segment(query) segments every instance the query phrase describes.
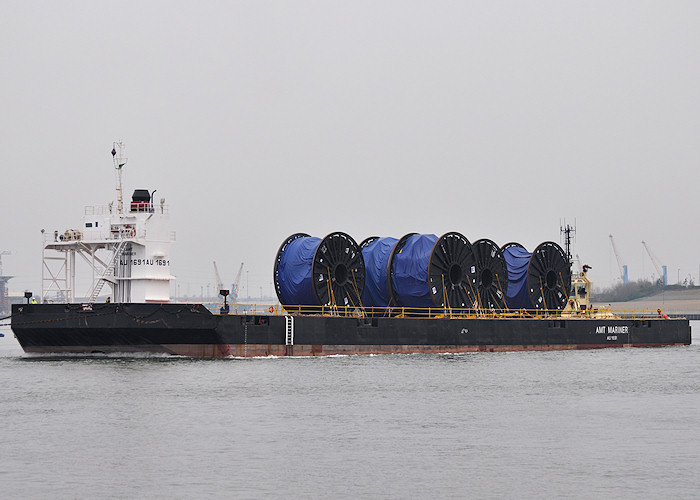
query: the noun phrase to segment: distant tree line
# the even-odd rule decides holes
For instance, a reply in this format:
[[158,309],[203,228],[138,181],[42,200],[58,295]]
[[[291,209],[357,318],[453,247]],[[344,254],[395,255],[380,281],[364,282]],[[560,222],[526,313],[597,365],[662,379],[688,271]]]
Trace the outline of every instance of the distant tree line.
[[694,288],[694,283],[692,279],[688,280],[681,285],[670,285],[664,286],[660,280],[653,282],[650,280],[641,279],[636,281],[632,281],[625,284],[620,282],[608,288],[598,289],[594,289],[593,293],[594,297],[597,302],[624,302],[655,295],[666,290],[680,290],[690,288]]
[[616,284],[609,288],[595,290],[594,296],[596,301],[611,302],[624,302],[654,295],[663,291],[664,287],[661,282],[655,282],[641,279],[636,281],[631,281],[625,284],[621,282]]

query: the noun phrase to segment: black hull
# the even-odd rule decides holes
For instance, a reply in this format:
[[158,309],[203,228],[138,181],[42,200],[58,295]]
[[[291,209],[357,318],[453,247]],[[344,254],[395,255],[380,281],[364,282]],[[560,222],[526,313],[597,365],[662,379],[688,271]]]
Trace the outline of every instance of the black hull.
[[584,349],[619,347],[648,347],[691,344],[691,330],[687,319],[609,319],[445,318],[368,318],[312,316],[294,316],[293,342],[287,342],[287,318],[277,315],[213,315],[201,304],[96,304],[86,311],[80,304],[31,304],[12,306],[12,330],[26,353],[157,353],[203,357],[246,356],[267,356],[402,353],[420,353]]

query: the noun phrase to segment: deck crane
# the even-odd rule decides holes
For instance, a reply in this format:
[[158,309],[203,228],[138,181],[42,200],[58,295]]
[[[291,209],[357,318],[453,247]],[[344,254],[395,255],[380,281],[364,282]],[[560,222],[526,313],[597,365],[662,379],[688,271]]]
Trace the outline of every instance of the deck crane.
[[231,302],[233,303],[237,302],[237,299],[240,287],[240,282],[242,274],[244,263],[241,263],[235,280],[232,286],[231,295]]
[[619,254],[612,234],[609,235],[609,236],[614,254],[616,258],[620,273],[620,277],[624,285],[628,283],[628,270],[627,265],[622,265],[622,260]]
[[663,266],[659,264],[658,259],[654,255],[646,243],[643,241],[641,242],[655,267],[658,274],[658,281],[662,283],[663,285],[667,285],[668,280],[667,275],[667,268],[664,264]]

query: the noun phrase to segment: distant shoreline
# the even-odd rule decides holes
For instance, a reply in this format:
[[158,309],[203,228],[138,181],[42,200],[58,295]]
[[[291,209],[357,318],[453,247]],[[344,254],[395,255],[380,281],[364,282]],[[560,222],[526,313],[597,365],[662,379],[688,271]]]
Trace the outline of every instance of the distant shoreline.
[[670,290],[654,295],[630,301],[622,302],[604,302],[596,300],[595,294],[591,299],[595,307],[610,305],[611,310],[616,311],[637,311],[646,310],[655,311],[660,308],[664,313],[675,314],[700,314],[700,290],[694,289],[686,290]]

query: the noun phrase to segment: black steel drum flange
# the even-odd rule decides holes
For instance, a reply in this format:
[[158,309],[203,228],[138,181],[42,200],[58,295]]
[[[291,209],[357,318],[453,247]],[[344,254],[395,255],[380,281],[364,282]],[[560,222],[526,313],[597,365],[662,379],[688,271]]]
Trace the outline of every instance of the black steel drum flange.
[[533,307],[539,309],[563,309],[566,305],[569,295],[571,284],[571,271],[570,264],[563,249],[556,243],[549,241],[540,244],[533,252],[527,269],[527,290]]
[[525,247],[521,244],[517,242],[511,242],[507,243],[501,247],[501,253],[505,253],[506,250],[511,247],[516,247],[525,249]]
[[433,302],[437,307],[466,308],[475,308],[476,302],[478,266],[472,250],[472,246],[465,236],[457,232],[448,232],[439,238],[436,242],[431,253],[428,266],[428,282]]
[[353,238],[342,232],[335,232],[326,236],[319,244],[314,254],[312,266],[312,277],[314,293],[318,300],[318,304],[329,306],[334,305],[352,308],[361,307],[361,297],[364,289],[365,275],[365,266],[361,250]]
[[[479,303],[481,308],[501,310],[506,308],[505,297],[508,285],[508,281],[507,266],[501,249],[496,243],[489,239],[481,239],[476,241],[472,244],[472,248],[479,272],[477,280],[477,291],[479,298]],[[511,246],[520,245],[511,243]]]
[[359,245],[360,249],[364,248],[370,244],[374,241],[380,238],[379,236],[372,236],[365,238]]
[[303,233],[295,233],[288,237],[280,246],[276,255],[273,272],[273,282],[275,286],[275,290],[279,301],[282,305],[285,305],[283,300],[279,286],[279,265],[284,251],[290,243],[299,238],[310,237],[310,235]]

